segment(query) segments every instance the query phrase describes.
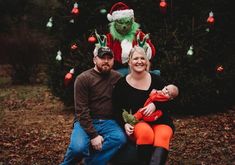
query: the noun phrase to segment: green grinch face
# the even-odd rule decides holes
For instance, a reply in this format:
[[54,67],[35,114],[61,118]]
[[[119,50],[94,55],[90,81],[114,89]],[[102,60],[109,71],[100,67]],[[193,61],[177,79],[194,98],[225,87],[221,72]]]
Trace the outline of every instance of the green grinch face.
[[114,24],[116,31],[122,35],[126,35],[130,30],[132,26],[133,22],[133,18],[121,18],[123,19],[116,20],[114,23]]

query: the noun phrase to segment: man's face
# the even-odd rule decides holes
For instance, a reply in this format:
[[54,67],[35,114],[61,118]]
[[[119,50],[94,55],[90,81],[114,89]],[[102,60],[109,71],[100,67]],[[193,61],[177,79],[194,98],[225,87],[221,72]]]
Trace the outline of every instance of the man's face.
[[114,62],[114,58],[109,55],[104,55],[102,58],[97,56],[95,56],[93,60],[95,65],[95,69],[101,73],[104,73],[105,74],[110,72],[113,66]]
[[123,19],[116,20],[114,23],[115,28],[118,33],[122,35],[126,35],[130,30],[132,26],[133,22],[133,18],[121,18]]

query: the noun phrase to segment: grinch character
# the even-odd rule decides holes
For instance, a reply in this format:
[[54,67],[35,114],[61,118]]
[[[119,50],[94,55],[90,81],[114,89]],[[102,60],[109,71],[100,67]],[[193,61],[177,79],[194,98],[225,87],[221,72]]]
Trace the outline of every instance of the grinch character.
[[114,54],[114,59],[115,61],[114,68],[124,75],[128,74],[128,68],[127,70],[128,65],[127,63],[129,58],[129,54],[131,50],[134,46],[138,44],[140,45],[140,43],[138,43],[138,39],[144,43],[143,48],[145,48],[148,59],[151,60],[155,55],[155,48],[153,44],[151,42],[148,35],[146,35],[139,29],[140,25],[134,20],[134,11],[127,6],[127,5],[122,2],[116,2],[112,7],[110,11],[110,13],[108,13],[107,17],[110,22],[109,27],[110,32],[106,35],[107,37],[107,46],[111,48],[113,50]]

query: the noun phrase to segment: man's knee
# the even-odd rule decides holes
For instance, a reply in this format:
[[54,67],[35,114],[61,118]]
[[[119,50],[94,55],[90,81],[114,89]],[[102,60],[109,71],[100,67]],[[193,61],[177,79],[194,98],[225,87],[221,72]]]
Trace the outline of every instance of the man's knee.
[[127,141],[127,138],[125,134],[123,133],[125,132],[120,132],[122,131],[118,132],[114,135],[113,136],[114,140],[115,138],[115,144],[119,146],[123,146]]
[[71,144],[69,147],[71,154],[75,156],[79,156],[83,155],[81,156],[88,155],[89,155],[89,149],[87,144],[81,143],[78,144],[78,143],[74,144]]
[[127,138],[125,134],[123,133],[125,132],[121,132],[117,135],[117,139],[119,139],[119,143],[121,144],[125,144],[127,142]]

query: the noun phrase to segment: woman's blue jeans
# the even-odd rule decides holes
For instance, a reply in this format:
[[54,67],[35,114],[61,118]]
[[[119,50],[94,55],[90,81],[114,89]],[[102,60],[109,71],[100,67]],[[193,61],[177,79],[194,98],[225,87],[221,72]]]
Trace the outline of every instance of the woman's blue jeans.
[[117,151],[125,144],[127,139],[126,138],[125,134],[118,124],[113,120],[107,120],[95,119],[94,121],[93,119],[93,124],[99,135],[103,136],[104,140],[101,151],[97,151],[92,149],[90,145],[90,138],[81,126],[79,122],[75,122],[73,130],[71,136],[70,143],[67,149],[67,151],[65,155],[64,160],[61,165],[72,165],[76,164],[82,160],[84,157],[84,161],[85,165],[107,165],[110,160]]

